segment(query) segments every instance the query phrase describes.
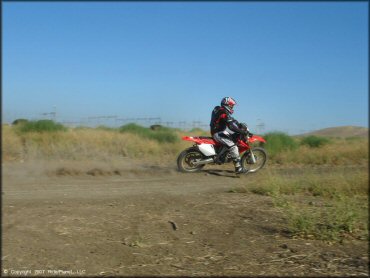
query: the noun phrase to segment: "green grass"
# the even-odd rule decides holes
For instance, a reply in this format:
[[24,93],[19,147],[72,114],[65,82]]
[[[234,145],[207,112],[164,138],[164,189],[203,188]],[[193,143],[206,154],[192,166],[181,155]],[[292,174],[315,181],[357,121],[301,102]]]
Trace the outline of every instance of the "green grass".
[[119,132],[124,133],[129,133],[137,135],[144,138],[154,140],[161,143],[174,143],[180,140],[179,139],[179,138],[175,131],[169,128],[163,127],[160,128],[156,130],[152,130],[149,128],[143,127],[139,125],[132,123],[119,127]]
[[40,133],[43,132],[48,132],[65,131],[68,129],[62,125],[51,120],[40,120],[36,121],[31,121],[23,122],[18,126],[17,126],[19,133],[36,132]]

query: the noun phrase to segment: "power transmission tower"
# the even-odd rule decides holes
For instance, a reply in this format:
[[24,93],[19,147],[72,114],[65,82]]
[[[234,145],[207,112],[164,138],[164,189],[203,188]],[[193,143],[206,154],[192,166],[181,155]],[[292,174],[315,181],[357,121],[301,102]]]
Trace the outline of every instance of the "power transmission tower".
[[186,121],[179,121],[178,124],[179,128],[184,129],[186,125]]
[[193,121],[192,123],[192,127],[195,128],[195,127],[199,127],[200,124],[201,126],[201,122],[199,121]]
[[[47,116],[47,118],[48,118],[54,121],[55,123],[56,119],[56,108],[54,105],[54,110],[53,112],[49,112],[41,113],[41,115],[46,116]],[[51,117],[50,118],[48,117],[50,114]]]
[[265,125],[262,121],[261,119],[257,119],[258,123],[256,126],[257,132],[258,133],[263,133],[264,129],[265,129]]

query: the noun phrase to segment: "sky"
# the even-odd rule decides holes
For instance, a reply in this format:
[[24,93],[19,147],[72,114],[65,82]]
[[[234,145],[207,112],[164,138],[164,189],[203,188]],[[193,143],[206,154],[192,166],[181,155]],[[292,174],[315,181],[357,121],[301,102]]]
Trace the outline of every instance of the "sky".
[[237,102],[233,116],[239,121],[247,123],[252,132],[259,128],[261,132],[279,131],[296,134],[329,127],[349,125],[368,127],[368,99],[369,57],[368,2],[104,2],[2,2],[2,122],[10,122],[17,118],[39,119],[43,113],[56,112],[56,120],[60,122],[76,122],[95,116],[116,116],[120,119],[158,117],[164,122],[198,121],[208,126],[212,109],[226,96],[232,96]]

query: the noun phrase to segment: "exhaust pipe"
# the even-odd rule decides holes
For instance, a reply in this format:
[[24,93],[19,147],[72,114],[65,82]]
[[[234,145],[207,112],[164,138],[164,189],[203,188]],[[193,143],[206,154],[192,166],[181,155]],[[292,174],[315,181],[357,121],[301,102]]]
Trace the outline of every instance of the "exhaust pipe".
[[214,162],[214,159],[213,158],[209,158],[207,159],[202,160],[198,161],[192,163],[196,166],[203,164],[206,164]]

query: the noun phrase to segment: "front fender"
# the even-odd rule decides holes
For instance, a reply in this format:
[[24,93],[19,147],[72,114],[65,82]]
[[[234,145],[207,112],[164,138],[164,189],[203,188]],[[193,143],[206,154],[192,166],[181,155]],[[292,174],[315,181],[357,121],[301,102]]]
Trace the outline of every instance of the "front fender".
[[260,136],[256,135],[254,135],[247,140],[251,143],[253,143],[258,141],[261,142],[266,143],[266,140]]

